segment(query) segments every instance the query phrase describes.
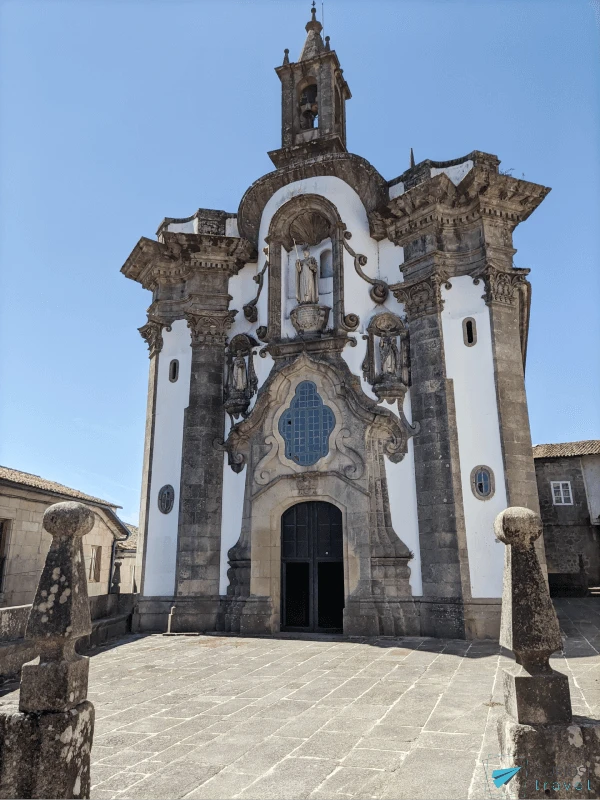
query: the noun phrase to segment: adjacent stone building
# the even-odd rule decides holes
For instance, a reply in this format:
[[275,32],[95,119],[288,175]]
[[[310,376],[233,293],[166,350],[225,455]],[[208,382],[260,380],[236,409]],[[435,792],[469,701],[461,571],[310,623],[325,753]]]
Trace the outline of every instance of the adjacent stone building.
[[[32,602],[52,538],[42,527],[43,514],[49,506],[61,500],[78,500],[90,506],[96,514],[94,527],[84,540],[85,569],[88,580],[88,596],[109,594],[116,545],[124,545],[131,532],[116,514],[118,506],[38,476],[5,467],[0,468],[0,607],[27,605]],[[132,592],[130,572],[123,574],[122,592]]]
[[141,238],[121,272],[153,293],[146,322],[139,330],[149,346],[150,370],[138,561],[141,571],[139,617],[142,630],[164,630],[173,604],[172,631],[227,630],[261,634],[279,631],[343,631],[348,634],[419,634],[469,638],[498,635],[504,549],[492,534],[494,517],[509,505],[539,510],[523,375],[530,305],[529,270],[513,267],[513,230],[537,208],[550,189],[500,172],[498,157],[477,151],[447,162],[421,161],[390,181],[346,146],[346,108],[352,94],[339,61],[313,11],[299,60],[291,61],[288,49],[276,71],[282,90],[281,146],[268,154],[276,168],[250,185],[235,213],[202,208],[188,218],[163,220],[155,240]]
[[544,529],[544,539],[550,588],[554,594],[584,593],[587,587],[600,587],[600,439],[566,443],[537,445],[533,447],[541,513]]

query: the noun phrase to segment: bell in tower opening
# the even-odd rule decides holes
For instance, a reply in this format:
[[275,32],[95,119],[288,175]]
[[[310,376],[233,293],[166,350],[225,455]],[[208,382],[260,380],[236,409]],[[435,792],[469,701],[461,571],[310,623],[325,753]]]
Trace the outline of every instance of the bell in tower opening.
[[300,105],[300,127],[304,130],[315,128],[315,120],[318,115],[317,90],[317,85],[313,83],[305,87],[301,92]]

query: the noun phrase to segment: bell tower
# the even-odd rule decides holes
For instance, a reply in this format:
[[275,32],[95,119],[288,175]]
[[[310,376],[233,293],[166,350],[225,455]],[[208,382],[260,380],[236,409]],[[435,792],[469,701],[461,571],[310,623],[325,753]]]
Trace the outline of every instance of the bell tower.
[[275,69],[282,83],[282,148],[268,153],[277,168],[295,161],[326,153],[346,152],[346,131],[345,102],[352,97],[335,51],[330,49],[329,36],[322,38],[323,25],[316,19],[316,10],[314,0],[310,20],[306,25],[307,36],[298,62],[290,62],[288,48],[285,52],[283,64]]

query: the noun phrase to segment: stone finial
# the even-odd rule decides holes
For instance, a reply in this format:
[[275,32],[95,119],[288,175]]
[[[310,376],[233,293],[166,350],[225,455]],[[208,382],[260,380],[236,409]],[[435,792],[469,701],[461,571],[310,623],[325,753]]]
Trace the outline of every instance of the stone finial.
[[411,146],[410,151],[410,168],[413,168],[415,165],[415,161],[413,149]]
[[325,36],[325,49],[326,51],[330,51],[330,36],[326,35],[328,36]]
[[284,54],[283,65],[286,65],[290,63],[289,60],[289,49],[287,48],[284,49]]
[[110,593],[115,594],[120,594],[121,572],[122,561],[115,560],[113,566],[113,572],[112,576],[111,581]]
[[559,624],[535,550],[534,542],[542,534],[542,524],[539,515],[527,508],[511,507],[500,513],[495,520],[494,529],[497,538],[506,545],[500,640],[500,644],[515,653],[517,668],[504,673],[505,704],[508,714],[518,722],[526,724],[570,722],[572,717],[568,680],[564,674],[554,671],[549,664],[550,655],[562,647]]
[[77,502],[62,502],[50,506],[44,514],[43,526],[53,538],[39,582],[26,627],[25,638],[35,643],[40,652],[40,664],[31,662],[23,666],[21,681],[19,708],[24,712],[68,711],[87,699],[89,660],[76,654],[75,645],[78,639],[91,633],[92,629],[87,591],[87,583],[81,538],[94,527],[95,514],[89,507]]

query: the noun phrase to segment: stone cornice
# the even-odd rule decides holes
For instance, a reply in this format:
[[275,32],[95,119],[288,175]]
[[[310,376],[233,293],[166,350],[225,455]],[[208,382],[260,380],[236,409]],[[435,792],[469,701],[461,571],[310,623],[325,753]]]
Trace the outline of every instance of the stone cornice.
[[373,235],[377,239],[387,237],[397,245],[404,246],[418,237],[429,233],[438,234],[443,230],[467,227],[483,218],[502,224],[511,231],[531,214],[549,192],[549,188],[495,172],[487,167],[476,165],[456,187],[444,172],[425,180],[369,214]]
[[243,238],[201,234],[163,232],[160,242],[142,237],[121,269],[125,276],[142,284],[144,288],[153,290],[156,286],[181,283],[195,273],[208,270],[213,271],[224,271],[231,275],[235,274],[249,261],[256,260],[256,252],[252,243]]

